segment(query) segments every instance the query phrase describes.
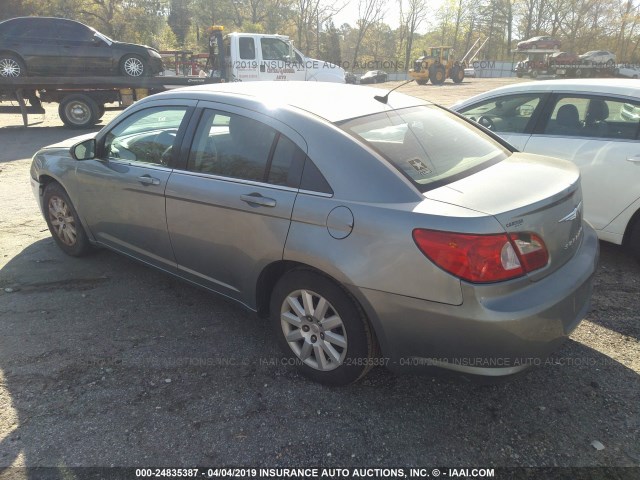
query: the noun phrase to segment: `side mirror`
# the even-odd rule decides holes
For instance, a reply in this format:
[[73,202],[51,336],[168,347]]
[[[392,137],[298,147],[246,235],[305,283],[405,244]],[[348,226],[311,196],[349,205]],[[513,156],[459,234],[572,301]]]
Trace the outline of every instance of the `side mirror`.
[[71,156],[76,160],[87,160],[95,158],[96,152],[96,140],[92,138],[93,139],[86,140],[75,145],[70,149]]

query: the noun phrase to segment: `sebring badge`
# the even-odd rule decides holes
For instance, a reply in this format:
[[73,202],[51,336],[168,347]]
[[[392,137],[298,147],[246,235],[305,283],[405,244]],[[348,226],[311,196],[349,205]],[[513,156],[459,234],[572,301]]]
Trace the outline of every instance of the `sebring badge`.
[[578,216],[580,212],[580,210],[582,206],[582,201],[575,207],[576,208],[567,215],[558,221],[558,223],[566,222],[575,220]]

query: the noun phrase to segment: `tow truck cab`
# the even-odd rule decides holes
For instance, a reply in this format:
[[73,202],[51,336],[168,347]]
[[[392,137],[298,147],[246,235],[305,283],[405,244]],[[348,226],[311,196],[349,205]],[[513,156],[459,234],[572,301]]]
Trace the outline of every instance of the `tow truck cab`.
[[[224,57],[223,62],[219,62],[219,74],[226,82],[239,81],[315,81],[345,83],[345,70],[339,66],[320,60],[313,59],[305,56],[293,46],[288,36],[245,33],[232,33],[224,36],[222,50]],[[212,35],[212,46],[218,43]],[[214,67],[214,77],[216,72]]]

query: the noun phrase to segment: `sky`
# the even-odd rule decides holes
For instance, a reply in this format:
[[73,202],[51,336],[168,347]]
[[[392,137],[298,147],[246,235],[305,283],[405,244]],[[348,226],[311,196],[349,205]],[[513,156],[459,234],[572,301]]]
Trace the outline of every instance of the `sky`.
[[[354,26],[358,17],[358,0],[346,0],[346,5],[334,18],[334,24],[338,27],[345,23],[349,23],[350,25]],[[399,24],[399,9],[397,0],[388,0],[386,7],[386,12],[383,21],[389,25],[393,29],[398,28]],[[436,12],[442,3],[442,0],[429,1],[429,8],[430,12]],[[417,33],[424,33],[429,29],[429,24],[427,21],[423,21]]]

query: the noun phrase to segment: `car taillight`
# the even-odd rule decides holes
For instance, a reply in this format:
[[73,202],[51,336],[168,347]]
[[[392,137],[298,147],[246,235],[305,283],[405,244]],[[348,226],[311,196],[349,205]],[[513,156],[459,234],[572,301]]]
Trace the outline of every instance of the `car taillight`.
[[413,234],[414,241],[423,254],[442,269],[464,280],[475,283],[487,283],[512,279],[546,266],[548,262],[548,252],[541,238],[531,233],[524,233],[481,235],[456,233],[421,229],[414,229]]

